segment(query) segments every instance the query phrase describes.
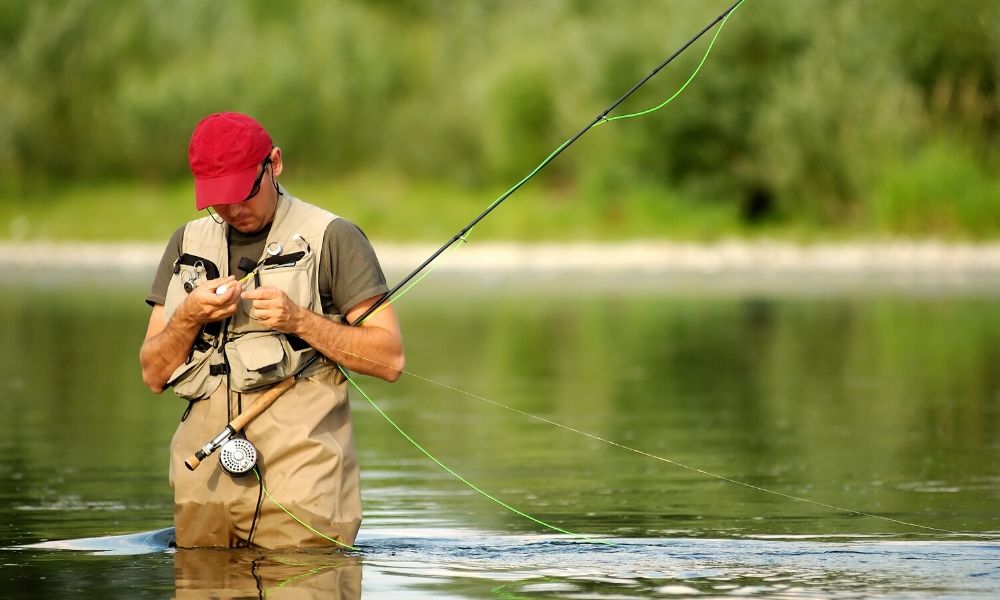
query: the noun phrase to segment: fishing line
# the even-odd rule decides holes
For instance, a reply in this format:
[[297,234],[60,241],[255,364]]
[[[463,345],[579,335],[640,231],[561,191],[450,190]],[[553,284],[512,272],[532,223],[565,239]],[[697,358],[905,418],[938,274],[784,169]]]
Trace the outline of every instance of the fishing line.
[[254,472],[258,480],[258,496],[253,517],[246,541],[248,547],[252,546],[253,535],[255,534],[261,511],[263,500],[264,484],[260,472],[260,466],[255,464]]
[[671,102],[684,91],[684,90],[698,74],[712,50],[713,47],[726,22],[736,9],[741,5],[744,0],[740,0],[725,16],[722,21],[711,40],[701,60],[694,71],[684,84],[671,96],[667,100],[656,106],[642,111],[611,117],[605,117],[594,126],[614,121],[633,118],[646,115],[661,109]]
[[[315,575],[324,571],[338,568],[348,562],[348,559],[343,559],[333,564],[323,565],[314,568],[307,572],[287,578],[276,585],[268,588],[264,591],[267,593],[284,588],[292,583]],[[300,564],[280,561],[280,559],[275,561],[290,566],[308,566]]]
[[[766,488],[718,474],[645,451],[545,418],[502,403],[420,375],[400,368],[401,373],[459,394],[476,399],[534,420],[649,458],[732,484],[791,500],[850,514],[878,519],[901,525],[933,531],[959,535],[966,533],[952,530],[923,525],[893,518],[842,507]],[[391,425],[427,456],[471,487],[499,504],[547,527],[551,526],[511,508],[482,491],[443,465],[419,445],[382,411],[365,393],[354,380],[347,378],[365,398]],[[378,361],[345,351],[340,351],[353,357],[386,367]],[[346,370],[340,368],[347,376]]]
[[382,410],[353,379],[347,370],[338,366],[347,379],[354,387],[375,409],[392,427],[428,458],[444,470],[475,491],[503,508],[551,530],[588,541],[608,545],[615,545],[614,543],[594,537],[572,532],[541,520],[516,508],[483,490],[445,464],[426,449],[405,431]]
[[254,469],[254,473],[257,478],[264,493],[275,505],[291,518],[312,533],[327,541],[347,550],[356,551],[360,551],[358,548],[344,543],[319,531],[308,524],[291,512],[275,498],[271,494],[267,489],[257,469]]

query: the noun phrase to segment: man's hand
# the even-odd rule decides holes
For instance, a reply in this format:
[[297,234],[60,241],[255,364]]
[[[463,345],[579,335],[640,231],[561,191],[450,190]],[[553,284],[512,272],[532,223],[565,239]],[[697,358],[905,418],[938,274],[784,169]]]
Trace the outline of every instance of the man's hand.
[[242,293],[242,300],[252,300],[252,309],[251,316],[267,327],[286,333],[297,334],[303,320],[304,310],[290,299],[285,292],[277,288],[264,286]]
[[[205,323],[222,320],[237,311],[240,286],[232,276],[225,278],[210,280],[191,291],[168,321],[162,304],[154,306],[151,313],[145,339],[139,353],[144,382],[155,393],[162,392],[172,373],[189,356],[193,343]],[[222,294],[217,294],[217,289],[225,284],[226,288]]]
[[[183,316],[193,322],[203,324],[221,320],[233,315],[237,311],[240,287],[237,283],[234,275],[229,277],[211,280],[198,286],[186,297],[182,306]],[[216,293],[218,288],[225,286],[225,290],[221,295]]]

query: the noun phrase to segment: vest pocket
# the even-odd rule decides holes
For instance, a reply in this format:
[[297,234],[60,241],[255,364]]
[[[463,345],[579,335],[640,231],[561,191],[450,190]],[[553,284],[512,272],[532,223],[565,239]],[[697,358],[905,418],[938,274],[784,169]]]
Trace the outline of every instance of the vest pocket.
[[[314,282],[311,274],[312,267],[310,262],[308,266],[304,266],[300,264],[293,266],[269,267],[258,272],[258,276],[254,282],[250,282],[246,287],[247,291],[253,290],[259,287],[272,287],[282,290],[292,302],[301,307],[312,310],[314,306],[313,298]],[[252,309],[253,301],[240,299],[238,312],[234,315],[231,327],[232,332],[240,334],[268,329],[252,316]]]
[[285,348],[278,336],[271,332],[261,332],[248,334],[226,344],[226,354],[230,367],[230,388],[239,392],[245,392],[274,383],[286,378],[290,374],[288,370],[289,362],[286,358]]
[[213,374],[212,366],[222,364],[222,356],[211,346],[203,351],[195,349],[190,358],[173,372],[167,384],[179,397],[192,401],[197,401],[208,397],[218,388],[222,381],[222,376]]
[[304,308],[312,309],[313,290],[317,288],[312,276],[315,269],[305,266],[301,264],[291,267],[263,269],[260,273],[261,286],[275,287],[284,291],[292,302]]

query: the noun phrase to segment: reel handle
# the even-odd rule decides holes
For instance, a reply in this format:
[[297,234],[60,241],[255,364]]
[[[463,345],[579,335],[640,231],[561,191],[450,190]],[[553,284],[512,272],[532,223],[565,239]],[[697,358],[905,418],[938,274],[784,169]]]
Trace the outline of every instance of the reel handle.
[[185,466],[192,471],[200,465],[201,461],[213,452],[235,433],[245,428],[252,420],[258,416],[295,384],[297,378],[293,376],[285,379],[276,384],[265,392],[245,411],[231,421],[221,433],[191,456],[184,461]]

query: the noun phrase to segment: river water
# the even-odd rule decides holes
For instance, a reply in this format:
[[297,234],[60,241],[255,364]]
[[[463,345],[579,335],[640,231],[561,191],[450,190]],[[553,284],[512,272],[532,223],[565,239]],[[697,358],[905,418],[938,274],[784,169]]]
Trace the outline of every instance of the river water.
[[766,597],[996,597],[1000,586],[1000,286],[892,286],[866,280],[832,289],[802,283],[721,285],[709,280],[678,284],[661,275],[586,278],[432,277],[398,302],[411,372],[394,385],[359,377],[364,393],[430,454],[483,491],[541,521],[578,535],[556,533],[495,503],[445,471],[404,438],[355,390],[352,397],[363,477],[365,517],[356,552],[170,550],[171,494],[166,481],[167,444],[186,403],[145,390],[135,360],[147,319],[145,274],[84,272],[10,273],[0,283],[0,385],[7,428],[0,441],[0,583],[3,598],[270,597],[327,598],[613,598],[749,596]]

